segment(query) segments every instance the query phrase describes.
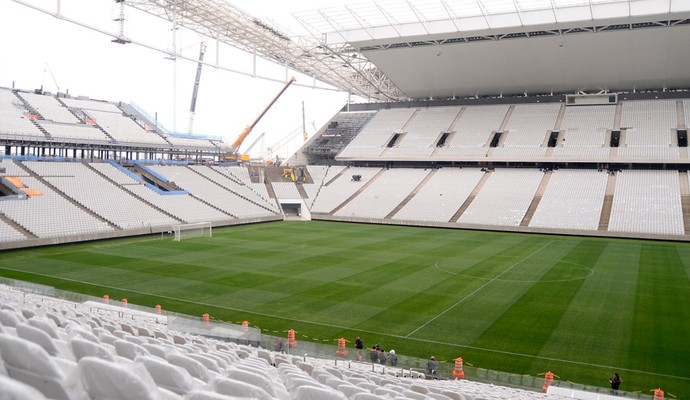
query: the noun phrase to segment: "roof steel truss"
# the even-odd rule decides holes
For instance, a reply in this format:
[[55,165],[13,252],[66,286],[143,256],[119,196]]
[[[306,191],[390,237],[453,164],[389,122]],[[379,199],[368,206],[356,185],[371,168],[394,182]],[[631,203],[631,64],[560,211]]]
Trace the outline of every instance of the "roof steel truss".
[[167,20],[177,25],[218,41],[287,67],[347,92],[372,99],[381,100],[400,100],[406,97],[387,77],[357,51],[348,45],[327,46],[316,38],[306,37],[291,38],[268,24],[246,13],[224,0],[126,0],[126,5]]

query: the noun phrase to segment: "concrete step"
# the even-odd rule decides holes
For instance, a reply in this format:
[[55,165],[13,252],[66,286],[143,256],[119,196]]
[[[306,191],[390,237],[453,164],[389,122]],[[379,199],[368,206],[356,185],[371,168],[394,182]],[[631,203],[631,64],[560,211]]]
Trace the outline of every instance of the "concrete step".
[[487,171],[484,174],[468,197],[450,219],[449,222],[457,222],[461,216],[465,211],[471,204],[477,195],[481,190],[491,175],[491,172]]
[[384,217],[384,219],[390,219],[414,198],[414,197],[426,184],[438,171],[438,169],[432,169],[417,187],[399,204],[389,214]]
[[379,176],[385,172],[385,169],[382,169],[375,175],[358,190],[352,195],[334,209],[332,210],[331,214],[333,215],[336,213],[351,201],[355,198],[374,182],[378,179]]
[[548,171],[544,173],[544,175],[536,192],[520,224],[521,227],[525,227],[529,226],[529,224],[543,196],[545,190],[552,175],[553,171]]
[[68,201],[82,210],[100,221],[105,223],[112,228],[118,230],[122,230],[122,228],[113,222],[94,212],[80,203],[75,200],[62,191],[29,168],[20,162],[16,164],[25,171],[32,177],[36,179],[59,195]]
[[605,196],[603,201],[598,230],[601,231],[607,231],[610,219],[612,209],[613,199],[615,192],[616,175],[610,173],[608,180],[605,192]]

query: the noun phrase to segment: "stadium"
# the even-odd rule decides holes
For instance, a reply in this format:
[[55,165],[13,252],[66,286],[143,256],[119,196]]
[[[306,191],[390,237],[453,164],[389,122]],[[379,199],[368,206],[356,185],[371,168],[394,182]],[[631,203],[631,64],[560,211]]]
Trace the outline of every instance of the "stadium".
[[[110,30],[71,16],[75,2],[11,0],[9,11],[106,37],[111,45],[100,56],[117,71],[101,76],[72,59],[67,64],[85,81],[109,81],[116,86],[170,86],[153,65],[130,66],[123,54],[162,54],[178,68],[194,78],[190,110],[157,113],[151,104],[62,89],[46,61],[51,83],[31,86],[0,85],[0,318],[0,399],[537,399],[690,398],[690,243],[690,183],[687,133],[690,117],[690,2],[683,0],[431,0],[350,3],[293,13],[301,34],[257,12],[263,7],[226,0],[167,1],[123,0],[93,2],[88,7],[111,9]],[[311,133],[304,115],[304,93],[323,105],[336,98],[337,109],[321,111]],[[249,85],[240,97],[223,93],[217,77],[241,75]],[[172,50],[148,41],[158,23],[173,39]],[[162,104],[177,97],[177,89],[137,91]],[[302,103],[301,116],[281,114],[282,106]],[[207,100],[206,77],[224,97]],[[177,120],[189,118],[186,132],[177,131]],[[609,381],[616,373],[623,379],[620,388]],[[9,63],[24,68],[21,53]],[[142,68],[138,76],[130,76],[127,68]],[[175,42],[193,36],[193,46]],[[279,149],[297,147],[280,157]]]

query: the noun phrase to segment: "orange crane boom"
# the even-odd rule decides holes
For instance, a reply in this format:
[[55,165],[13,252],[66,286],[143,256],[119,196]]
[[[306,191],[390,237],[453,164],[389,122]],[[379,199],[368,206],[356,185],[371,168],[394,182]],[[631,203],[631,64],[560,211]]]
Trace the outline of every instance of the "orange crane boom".
[[272,100],[256,119],[249,125],[242,132],[231,146],[233,153],[236,153],[243,142],[249,134],[262,118],[285,91],[292,83],[296,81],[296,77],[292,77],[285,85],[281,90]]

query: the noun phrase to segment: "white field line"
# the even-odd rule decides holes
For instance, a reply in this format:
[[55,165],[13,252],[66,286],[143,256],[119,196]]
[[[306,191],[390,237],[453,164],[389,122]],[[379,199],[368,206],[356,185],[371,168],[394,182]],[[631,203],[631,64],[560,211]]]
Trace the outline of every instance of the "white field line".
[[287,317],[278,315],[235,308],[184,299],[153,293],[111,286],[68,278],[16,269],[0,266],[0,269],[8,270],[73,282],[128,292],[152,296],[160,298],[200,305],[261,316],[291,321],[318,326],[322,326],[344,330],[355,330],[359,332],[380,336],[448,346],[506,355],[524,357],[532,359],[543,360],[569,364],[586,366],[611,370],[617,370],[642,374],[652,376],[657,376],[690,381],[690,377],[684,377],[614,366],[597,364],[556,358],[480,347],[476,346],[445,342],[419,338],[413,338],[405,336],[382,332],[361,329],[352,327],[312,321]]
[[527,260],[534,255],[545,248],[553,242],[552,240],[546,244],[515,263],[505,270],[470,293],[446,309],[415,329],[411,332],[406,335],[405,338],[408,338],[429,324],[445,314],[449,311],[465,301],[470,298],[485,287],[495,281],[518,265]]

